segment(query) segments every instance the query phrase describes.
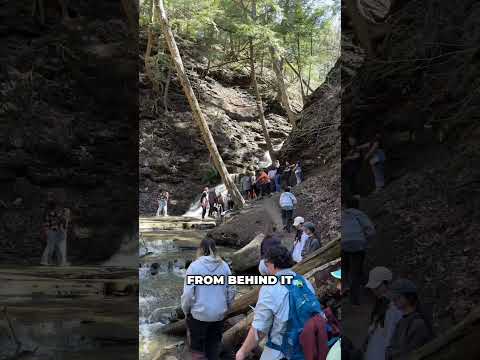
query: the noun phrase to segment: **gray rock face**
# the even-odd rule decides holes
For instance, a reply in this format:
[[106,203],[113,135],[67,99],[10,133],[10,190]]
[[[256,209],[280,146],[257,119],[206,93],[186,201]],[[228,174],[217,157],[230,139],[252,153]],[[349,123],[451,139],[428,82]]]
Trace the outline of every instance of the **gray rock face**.
[[[30,14],[32,2],[21,0],[2,5],[2,26],[10,30],[2,47],[10,49],[1,53],[0,88],[4,90],[0,96],[0,262],[38,263],[44,244],[39,239],[47,192],[51,190],[65,194],[65,204],[72,210],[72,227],[69,233],[68,252],[74,263],[100,261],[109,257],[117,250],[125,233],[136,227],[137,209],[137,145],[138,141],[136,107],[137,65],[128,61],[136,58],[135,49],[128,45],[126,27],[120,5],[104,2],[79,1],[71,4],[72,9],[83,17],[73,18],[71,26],[62,25],[58,17],[48,13],[49,28],[41,28],[32,21],[21,21],[22,14]],[[115,50],[112,54],[88,52],[91,46],[104,47]]]
[[[171,199],[175,201],[170,210],[172,215],[180,215],[187,211],[191,203],[208,182],[208,175],[213,167],[207,148],[196,125],[176,77],[172,78],[169,95],[170,112],[164,113],[163,106],[157,107],[153,106],[158,96],[152,93],[148,83],[144,84],[141,96],[139,168],[140,175],[139,198],[139,207],[141,215],[150,215],[155,213],[157,205],[157,198],[162,188],[171,192]],[[194,88],[203,112],[206,117],[220,153],[230,173],[234,174],[249,170],[254,170],[265,155],[266,147],[261,126],[258,118],[254,96],[250,93],[248,76],[246,82],[243,74],[226,71],[216,71],[203,78],[199,75],[204,65],[195,56],[190,54],[190,48],[183,41],[180,45],[187,48],[182,52],[190,80]],[[267,125],[274,145],[279,145],[286,137],[290,130],[290,126],[286,117],[267,110],[274,107],[266,106]],[[268,104],[276,101],[268,91],[263,92]]]

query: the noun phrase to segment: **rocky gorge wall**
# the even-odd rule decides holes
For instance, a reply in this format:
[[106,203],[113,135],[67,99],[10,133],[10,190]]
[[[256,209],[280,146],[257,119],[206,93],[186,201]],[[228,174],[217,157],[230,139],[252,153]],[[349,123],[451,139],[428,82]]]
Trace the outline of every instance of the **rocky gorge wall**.
[[[208,151],[193,118],[177,78],[173,75],[169,86],[168,101],[169,112],[165,112],[162,104],[158,107],[154,105],[164,96],[153,91],[151,82],[145,74],[141,74],[140,91],[140,129],[139,162],[140,182],[139,187],[139,207],[141,215],[150,215],[155,214],[159,192],[163,189],[169,191],[171,196],[170,214],[180,215],[186,212],[194,200],[208,183],[209,175],[213,167]],[[255,170],[263,159],[266,151],[266,145],[256,109],[255,99],[250,89],[250,81],[247,69],[220,69],[211,71],[208,75],[204,75],[207,62],[196,49],[195,45],[185,40],[178,39],[180,49],[188,75],[221,155],[230,173],[237,174]],[[286,138],[291,128],[284,112],[271,89],[272,78],[259,77],[263,97],[268,130],[274,146],[279,146]],[[141,47],[146,47],[144,34]]]
[[362,205],[377,226],[378,235],[368,255],[369,266],[384,265],[391,267],[395,274],[413,279],[420,288],[422,300],[431,306],[435,325],[443,329],[463,319],[480,299],[478,280],[480,259],[478,250],[479,214],[480,144],[478,76],[478,42],[480,38],[478,19],[480,7],[477,1],[457,3],[432,0],[404,2],[387,20],[390,31],[378,45],[378,58],[367,57],[355,71],[342,101],[342,124],[348,132],[357,135],[361,141],[367,140],[375,130],[384,133],[387,162],[387,187],[378,194],[367,196],[373,187],[368,165],[364,172]]
[[69,9],[70,20],[62,22],[59,8],[47,7],[45,25],[41,24],[31,16],[32,1],[21,0],[13,2],[3,2],[0,11],[0,31],[2,39],[0,61],[0,183],[0,262],[38,263],[44,246],[40,241],[40,232],[47,192],[53,191],[65,198],[65,205],[72,209],[72,227],[69,235],[68,250],[70,258],[77,263],[98,261],[108,258],[118,249],[123,238],[135,231],[137,215],[137,115],[137,92],[136,39],[129,39],[125,17],[118,1],[100,1],[87,0],[71,2]]

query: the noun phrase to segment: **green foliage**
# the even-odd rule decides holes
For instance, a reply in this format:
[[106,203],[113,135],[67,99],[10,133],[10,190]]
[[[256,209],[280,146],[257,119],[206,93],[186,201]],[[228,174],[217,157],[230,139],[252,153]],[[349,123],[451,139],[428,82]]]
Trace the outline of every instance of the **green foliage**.
[[[340,54],[340,0],[168,0],[164,0],[173,32],[184,39],[195,42],[198,51],[214,66],[226,63],[230,66],[240,66],[233,61],[249,58],[248,41],[253,38],[257,63],[261,55],[264,67],[271,68],[269,52],[269,47],[273,45],[283,57],[301,71],[302,78],[314,88],[321,84],[326,74]],[[152,0],[144,0],[142,4],[140,24],[145,25],[150,23]],[[295,84],[294,89],[298,88],[299,81],[294,72],[286,66],[284,70],[287,83]],[[256,15],[254,20],[252,14],[252,6],[254,2]]]
[[210,185],[215,185],[221,182],[221,178],[219,173],[218,172],[214,166],[210,167],[202,178],[202,183]]

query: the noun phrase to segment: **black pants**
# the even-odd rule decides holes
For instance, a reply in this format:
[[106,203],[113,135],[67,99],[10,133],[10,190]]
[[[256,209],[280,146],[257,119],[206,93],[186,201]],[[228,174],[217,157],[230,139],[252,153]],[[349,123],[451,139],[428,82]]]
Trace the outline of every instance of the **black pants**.
[[293,214],[293,210],[286,210],[282,209],[281,211],[282,219],[282,223],[285,229],[289,232],[291,231],[292,222]]
[[262,196],[269,195],[270,193],[270,183],[265,183],[261,185],[261,194]]
[[214,203],[210,203],[210,205],[208,215],[209,217],[213,216],[214,211],[216,211],[214,205],[215,205]]
[[192,352],[197,352],[205,354],[206,358],[209,360],[217,360],[219,357],[220,347],[224,325],[224,321],[210,322],[205,322],[194,319],[191,315],[187,315],[187,324],[190,337],[190,345]]
[[204,206],[202,209],[202,219],[204,219],[206,214],[207,210]]
[[350,252],[342,251],[342,273],[346,275],[342,279],[344,285],[350,285],[350,300],[352,304],[356,305],[360,305],[360,300],[361,284],[363,277],[363,266],[365,255],[365,251]]

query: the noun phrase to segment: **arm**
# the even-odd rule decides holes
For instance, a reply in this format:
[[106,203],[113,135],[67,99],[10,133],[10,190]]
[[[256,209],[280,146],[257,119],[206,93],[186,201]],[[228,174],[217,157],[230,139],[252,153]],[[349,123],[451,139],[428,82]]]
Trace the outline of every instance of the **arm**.
[[71,213],[69,208],[65,208],[64,210],[65,218],[65,229],[68,229],[68,227],[70,223],[71,217]]
[[370,158],[378,147],[379,145],[379,143],[378,142],[374,142],[365,156],[366,159]]
[[363,150],[370,147],[371,146],[371,142],[368,142],[361,145],[358,145],[356,148],[359,150]]
[[273,323],[273,319],[274,315],[270,305],[274,303],[266,287],[261,287],[257,303],[255,307],[254,317],[252,325],[244,342],[236,355],[236,360],[242,360],[257,346],[259,342],[269,331]]
[[295,196],[293,194],[291,195],[292,197],[292,201],[295,206],[297,204],[297,200]]
[[244,360],[250,352],[254,349],[255,349],[258,344],[259,340],[265,336],[263,333],[258,333],[256,329],[252,326],[250,328],[246,338],[243,344],[236,354],[236,360]]
[[351,155],[346,156],[345,155],[344,160],[354,160],[360,158],[360,154],[357,152],[356,152]]
[[367,237],[367,240],[372,238],[372,237],[376,235],[376,231],[374,226],[370,219],[369,219],[367,215],[360,211],[355,213],[355,215],[360,224],[361,225],[366,237]]
[[[183,293],[181,297],[181,306],[183,311],[186,317],[189,313],[194,301],[195,285],[187,285],[186,281],[187,277],[185,277],[184,287],[183,289]],[[190,266],[187,270],[186,275],[192,275],[191,267]]]
[[[229,285],[227,280],[226,291],[227,309],[228,307],[229,311],[234,301],[236,293],[236,289],[235,286]],[[225,265],[227,269],[227,279],[230,274],[231,276],[231,271],[227,264],[225,264]]]
[[386,314],[385,321],[386,337],[385,335],[386,340],[386,344],[389,344],[397,325],[398,321],[401,319],[402,315],[400,311],[391,305],[390,305],[389,309]]

